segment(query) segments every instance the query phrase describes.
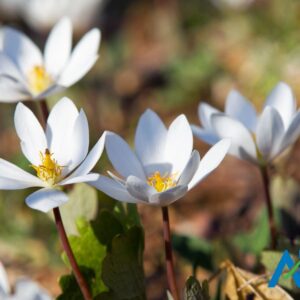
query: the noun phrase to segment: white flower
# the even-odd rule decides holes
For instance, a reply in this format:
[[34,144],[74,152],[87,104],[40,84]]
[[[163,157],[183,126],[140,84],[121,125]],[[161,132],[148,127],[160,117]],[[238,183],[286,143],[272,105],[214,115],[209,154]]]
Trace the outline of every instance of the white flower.
[[14,20],[18,16],[25,20],[28,25],[40,32],[50,28],[64,16],[68,16],[71,20],[75,30],[82,31],[89,27],[98,16],[99,19],[99,14],[105,4],[106,0],[84,0],[86,1],[78,0],[24,0],[0,0],[0,10],[5,11],[6,21],[8,17]]
[[2,47],[0,53],[0,91],[1,89],[0,101],[5,102],[13,102],[25,100],[42,99],[52,94],[59,92],[72,85],[79,80],[89,71],[96,61],[98,57],[98,51],[100,40],[100,31],[97,29],[93,29],[86,34],[79,42],[71,53],[72,41],[72,27],[69,19],[63,18],[52,30],[46,42],[43,56],[35,44],[26,36],[22,33],[10,27],[4,27],[2,32],[3,36]]
[[46,133],[42,128],[40,124],[32,112],[25,106],[21,103],[18,104],[15,113],[15,124],[16,130],[21,142],[21,146],[23,153],[30,162],[32,170],[36,172],[36,176],[32,175],[7,161],[0,159],[0,189],[11,190],[28,188],[29,187],[41,187],[43,188],[33,193],[26,198],[26,203],[31,208],[46,212],[65,203],[68,199],[67,195],[57,187],[80,182],[87,182],[98,179],[99,175],[90,172],[101,156],[104,146],[105,135],[102,136],[93,148],[88,155],[89,139],[89,132],[87,119],[83,109],[79,112],[71,100],[63,98],[54,106],[47,121]]
[[0,261],[0,299],[3,300],[50,300],[51,298],[46,291],[42,288],[36,283],[28,279],[20,279],[16,282],[13,294],[11,291],[7,277],[6,272],[3,266]]
[[211,0],[212,3],[219,8],[225,8],[235,10],[240,10],[248,8],[255,0]]
[[98,180],[89,183],[110,196],[120,201],[137,203],[135,202],[141,202],[153,205],[166,206],[182,197],[192,188],[218,166],[225,156],[230,144],[229,140],[223,140],[209,150],[202,160],[200,161],[199,153],[193,149],[193,138],[190,126],[185,116],[181,115],[174,120],[167,130],[165,126],[157,114],[148,109],[141,117],[136,130],[135,139],[135,152],[132,151],[127,143],[119,136],[109,131],[106,135],[106,141],[105,143],[108,156],[112,164],[121,177],[118,177],[109,172],[111,178],[104,176],[100,176]]
[[271,161],[296,140],[300,133],[300,110],[296,111],[296,103],[291,90],[287,84],[281,82],[273,89],[267,98],[261,115],[257,116],[256,110],[250,102],[238,92],[234,90],[230,92],[227,98],[225,108],[225,114],[207,104],[203,103],[199,105],[198,113],[202,124],[202,127],[192,125],[192,129],[195,136],[211,144],[223,138],[230,138],[232,142],[229,151],[231,154],[254,163],[265,164]]

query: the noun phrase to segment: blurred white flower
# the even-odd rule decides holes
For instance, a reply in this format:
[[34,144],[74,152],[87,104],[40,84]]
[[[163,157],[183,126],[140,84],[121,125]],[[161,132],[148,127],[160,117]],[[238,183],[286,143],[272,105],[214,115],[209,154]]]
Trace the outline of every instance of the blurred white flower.
[[3,300],[50,300],[51,298],[47,292],[36,283],[28,279],[20,279],[16,282],[13,294],[11,291],[7,277],[6,272],[1,262],[0,263],[0,299]]
[[5,12],[6,17],[9,16],[13,18],[20,16],[33,28],[38,31],[43,31],[48,30],[56,24],[62,17],[66,16],[70,18],[75,30],[81,32],[89,28],[98,15],[107,0],[58,0],[0,0],[0,7],[1,11]]
[[296,111],[296,103],[291,90],[287,84],[281,82],[273,89],[267,98],[261,115],[257,116],[256,110],[250,102],[238,92],[234,90],[230,92],[226,100],[225,109],[225,114],[205,103],[200,103],[198,112],[202,127],[192,125],[192,129],[195,136],[210,144],[214,143],[220,139],[227,138],[231,138],[231,145],[229,153],[243,159],[260,164],[265,164],[271,161],[289,146],[299,137],[300,131],[300,110]]
[[152,205],[164,206],[168,205],[182,197],[199,182],[215,169],[223,159],[226,154],[230,144],[229,140],[222,140],[210,149],[201,161],[199,153],[195,150],[193,152],[193,138],[190,126],[185,116],[181,115],[174,120],[168,130],[165,126],[157,114],[148,109],[141,117],[136,130],[135,139],[135,152],[132,151],[127,143],[119,136],[111,132],[107,132],[105,144],[108,156],[112,164],[121,177],[118,177],[109,172],[111,178],[104,176],[100,176],[98,180],[89,183],[110,196],[120,201],[137,203],[135,202],[140,202]]
[[86,182],[97,179],[100,175],[90,172],[101,156],[104,146],[105,135],[102,136],[93,148],[88,155],[89,139],[89,131],[87,119],[83,109],[79,112],[71,100],[63,98],[54,106],[47,121],[46,133],[42,128],[40,124],[32,112],[24,105],[20,102],[17,106],[15,114],[15,124],[16,130],[21,142],[21,147],[24,155],[30,161],[32,169],[36,171],[36,177],[7,161],[0,159],[0,189],[9,190],[23,189],[30,187],[41,187],[43,188],[33,193],[26,198],[26,204],[31,208],[46,212],[65,203],[68,199],[67,195],[58,189],[61,186],[82,182]]
[[72,85],[79,80],[92,68],[98,57],[98,51],[100,40],[100,31],[95,28],[90,31],[81,39],[71,53],[72,41],[72,27],[69,18],[63,18],[51,31],[45,45],[44,55],[43,56],[37,46],[26,36],[22,33],[10,27],[4,27],[2,30],[3,37],[2,46],[0,53],[0,101],[5,102],[13,102],[25,100],[42,99],[50,95],[61,91]]
[[245,9],[251,5],[255,0],[211,0],[214,5],[220,8],[226,8],[239,10],[241,9]]

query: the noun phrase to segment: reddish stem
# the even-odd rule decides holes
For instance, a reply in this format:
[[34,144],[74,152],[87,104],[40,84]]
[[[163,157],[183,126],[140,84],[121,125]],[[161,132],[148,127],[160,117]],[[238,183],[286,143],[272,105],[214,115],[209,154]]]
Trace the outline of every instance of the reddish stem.
[[73,253],[68,240],[64,227],[59,208],[57,207],[53,209],[53,213],[55,218],[56,225],[61,241],[64,250],[68,258],[74,273],[76,279],[85,300],[91,300],[93,299],[90,293],[89,288],[84,278],[81,273]]
[[162,208],[163,226],[163,230],[165,249],[166,264],[167,272],[168,285],[171,293],[174,299],[175,300],[179,300],[178,292],[177,287],[174,269],[173,256],[172,252],[171,237],[170,231],[169,218],[168,208],[167,206]]
[[270,193],[270,182],[269,177],[268,170],[267,166],[264,166],[260,168],[262,176],[263,184],[265,195],[266,207],[267,205],[268,219],[269,226],[271,241],[271,247],[272,249],[276,249],[277,243],[277,231],[274,216],[272,201]]

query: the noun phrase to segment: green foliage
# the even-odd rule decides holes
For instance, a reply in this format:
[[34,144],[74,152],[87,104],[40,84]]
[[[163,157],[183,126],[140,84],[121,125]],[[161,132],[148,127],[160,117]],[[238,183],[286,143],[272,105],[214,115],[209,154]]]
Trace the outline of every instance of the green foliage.
[[175,234],[172,238],[172,244],[175,251],[176,251],[183,257],[191,263],[194,268],[200,266],[207,270],[214,271],[213,254],[213,248],[211,244],[203,239],[196,237],[179,235]]
[[169,84],[166,89],[161,92],[156,96],[161,99],[161,103],[166,106],[179,106],[188,102],[186,101],[191,101],[198,100],[200,92],[207,88],[207,83],[214,74],[218,71],[220,71],[215,63],[215,59],[214,54],[206,48],[199,47],[192,55],[184,56],[175,60],[166,70],[169,80]]
[[143,259],[142,255],[143,253],[144,237],[141,227],[135,226],[124,233],[115,236],[111,242],[111,249],[107,254],[103,262],[103,270],[102,277],[104,282],[110,289],[112,299],[121,300],[140,300],[145,299],[145,292],[143,268]]
[[239,248],[242,252],[247,253],[251,253],[257,255],[259,255],[263,249],[267,247],[269,243],[269,234],[268,219],[266,209],[265,208],[261,214],[258,217],[255,223],[255,225],[249,233],[242,233],[234,236],[233,240],[233,244]]
[[124,232],[123,226],[122,225],[118,219],[112,213],[107,210],[103,210],[97,219],[91,222],[92,227],[94,233],[99,241],[104,245],[108,246],[110,245],[112,240],[115,236]]
[[184,300],[210,300],[209,291],[209,287],[208,282],[207,280],[203,281],[202,286],[200,283],[194,276],[190,276],[192,277],[189,277],[187,281],[186,281],[184,293]]
[[[57,300],[82,300],[82,294],[75,278],[73,274],[69,275],[65,275],[60,278],[59,283],[60,287],[63,292],[60,296],[57,297]],[[88,285],[91,289],[92,284],[92,280],[95,276],[94,272],[90,269],[86,268],[80,268],[80,270],[85,279],[88,284]]]
[[[112,206],[106,205],[106,208],[101,210],[93,221],[89,222],[82,218],[77,220],[77,229],[78,235],[69,236],[69,240],[73,251],[79,266],[84,270],[84,275],[91,289],[94,299],[99,300],[103,300],[107,299],[114,300],[140,300],[145,299],[145,293],[143,265],[144,233],[139,221],[137,211],[135,207],[116,203]],[[62,277],[60,281],[62,292],[58,299],[63,300],[67,299],[76,300],[83,299],[73,274]],[[64,253],[63,258],[66,264],[69,265],[66,255]]]
[[[94,233],[92,226],[86,220],[81,218],[77,222],[77,228],[79,235],[77,236],[69,236],[69,241],[71,246],[77,262],[79,266],[92,270],[92,273],[88,273],[89,277],[88,280],[91,284],[93,295],[96,295],[102,291],[106,290],[105,286],[101,278],[102,262],[106,254],[106,249],[105,245],[101,244]],[[69,264],[68,259],[64,252],[63,259],[68,266]],[[69,290],[65,288],[62,292],[67,295]]]

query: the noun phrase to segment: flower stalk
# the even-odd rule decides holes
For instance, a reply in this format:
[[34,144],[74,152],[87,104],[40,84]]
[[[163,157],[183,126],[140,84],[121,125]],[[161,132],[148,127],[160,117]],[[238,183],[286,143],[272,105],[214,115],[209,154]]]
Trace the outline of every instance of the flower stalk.
[[164,242],[166,262],[167,274],[168,285],[174,300],[179,300],[175,274],[174,269],[173,256],[172,252],[171,237],[170,230],[169,217],[168,208],[169,207],[166,206],[162,207],[163,227]]
[[277,231],[274,217],[274,213],[271,196],[270,193],[270,180],[267,166],[261,166],[260,169],[262,177],[265,196],[266,206],[267,206],[268,220],[269,227],[271,240],[271,249],[275,249],[277,245]]
[[[60,207],[55,207],[54,209],[53,207],[53,212],[58,233],[64,250],[68,258],[75,276],[77,282],[83,295],[84,299],[85,300],[91,300],[93,299],[88,286],[82,274],[81,273],[79,268],[72,250],[69,243],[63,223],[59,208]],[[42,100],[41,102],[40,100],[40,106],[45,123],[46,123],[47,120],[49,115],[49,110],[47,105],[46,100]]]

